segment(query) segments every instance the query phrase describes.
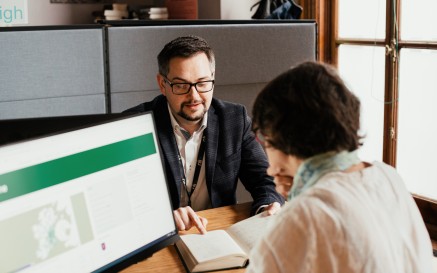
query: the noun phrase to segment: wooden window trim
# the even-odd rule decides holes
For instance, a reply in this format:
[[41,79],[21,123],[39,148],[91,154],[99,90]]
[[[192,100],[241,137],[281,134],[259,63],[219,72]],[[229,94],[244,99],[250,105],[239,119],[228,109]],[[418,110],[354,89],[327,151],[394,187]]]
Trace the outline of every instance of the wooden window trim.
[[437,202],[428,198],[421,196],[413,194],[413,197],[418,207],[424,221],[427,229],[432,240],[434,241],[433,244],[434,249],[437,249]]
[[331,22],[335,16],[330,12],[332,3],[330,0],[301,0],[300,4],[303,8],[302,19],[315,19],[317,23],[318,36],[317,47],[318,57],[318,61],[333,64],[332,61],[333,59],[331,55],[332,51],[332,41],[335,41],[331,38],[332,34],[332,29],[333,23]]

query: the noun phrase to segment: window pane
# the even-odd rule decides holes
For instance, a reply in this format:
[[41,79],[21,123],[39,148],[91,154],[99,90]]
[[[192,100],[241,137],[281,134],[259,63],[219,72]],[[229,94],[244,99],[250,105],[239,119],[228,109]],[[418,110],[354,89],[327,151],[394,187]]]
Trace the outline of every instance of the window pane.
[[350,38],[373,39],[385,39],[385,34],[386,6],[386,1],[378,0],[355,1],[347,0],[338,0],[338,32],[339,38]]
[[436,166],[437,146],[436,142],[437,138],[437,109],[436,105],[437,99],[437,79],[436,75],[437,61],[437,50],[401,49],[400,54],[399,87],[399,101],[397,149],[397,168],[411,192],[437,200],[437,177]]
[[424,41],[422,40],[432,41],[430,40],[437,41],[437,16],[435,16],[437,9],[437,0],[401,0],[401,29],[400,38],[403,40]]
[[361,134],[366,136],[363,140],[364,145],[360,148],[359,153],[360,158],[365,161],[382,160],[383,148],[384,103],[385,50],[381,47],[365,46],[355,46],[343,45],[339,47],[339,63],[338,61],[339,72],[349,87],[359,98],[361,102]]

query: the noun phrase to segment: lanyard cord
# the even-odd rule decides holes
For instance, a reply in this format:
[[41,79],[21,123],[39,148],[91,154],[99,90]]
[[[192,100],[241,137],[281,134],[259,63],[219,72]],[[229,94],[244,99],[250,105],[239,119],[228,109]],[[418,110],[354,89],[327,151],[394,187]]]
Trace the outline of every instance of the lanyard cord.
[[205,132],[202,138],[201,143],[200,145],[196,163],[196,166],[193,178],[193,180],[190,193],[188,190],[186,178],[181,156],[179,152],[178,158],[179,156],[179,164],[181,172],[182,180],[183,185],[188,197],[188,206],[191,206],[191,197],[197,185],[201,167],[203,163],[203,158],[205,151],[205,147],[206,139]]

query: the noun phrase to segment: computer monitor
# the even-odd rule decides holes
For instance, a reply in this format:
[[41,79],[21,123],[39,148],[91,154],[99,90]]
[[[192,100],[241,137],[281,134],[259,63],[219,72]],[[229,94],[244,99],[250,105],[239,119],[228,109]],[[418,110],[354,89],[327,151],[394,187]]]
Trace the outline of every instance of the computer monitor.
[[111,272],[119,270],[150,255],[154,252],[174,242],[179,238],[173,217],[172,208],[152,113],[144,113],[80,129],[6,145],[0,147],[0,272]]

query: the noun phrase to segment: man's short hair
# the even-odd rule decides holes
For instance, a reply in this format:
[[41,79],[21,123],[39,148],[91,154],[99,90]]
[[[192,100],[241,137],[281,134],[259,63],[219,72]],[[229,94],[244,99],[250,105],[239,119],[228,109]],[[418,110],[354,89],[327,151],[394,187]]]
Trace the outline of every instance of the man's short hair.
[[214,52],[205,39],[197,36],[185,36],[183,37],[179,37],[173,40],[166,44],[157,57],[159,69],[159,73],[164,76],[167,76],[169,72],[169,64],[171,59],[178,57],[187,58],[195,55],[201,53],[205,53],[210,63],[211,70],[214,74],[215,68],[215,59]]
[[253,109],[253,129],[266,136],[269,144],[287,154],[304,159],[319,154],[331,151],[340,151],[344,150],[353,151],[359,147],[361,138],[358,134],[360,123],[360,101],[346,86],[333,67],[319,63],[313,62],[305,62],[285,72],[274,79],[260,92],[255,101]]

